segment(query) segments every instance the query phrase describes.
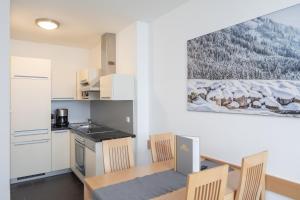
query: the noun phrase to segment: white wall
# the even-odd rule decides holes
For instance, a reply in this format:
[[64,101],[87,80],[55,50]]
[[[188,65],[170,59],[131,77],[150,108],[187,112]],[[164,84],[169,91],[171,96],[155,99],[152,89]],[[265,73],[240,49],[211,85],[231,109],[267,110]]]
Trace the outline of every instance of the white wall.
[[136,74],[137,57],[136,52],[137,54],[137,23],[132,24],[121,31],[116,35],[116,69],[117,73],[126,74]]
[[0,0],[0,42],[1,46],[0,51],[0,78],[1,82],[0,87],[0,93],[1,99],[0,108],[1,112],[0,119],[1,123],[0,130],[0,161],[1,159],[0,166],[0,200],[10,200],[10,188],[9,184],[10,170],[10,136],[9,132],[10,128],[10,124],[9,119],[10,121],[9,107],[10,103],[9,80],[9,47],[10,49],[9,42],[9,27],[10,5],[10,0]]
[[39,43],[27,41],[20,40],[16,40],[12,39],[11,42],[11,55],[15,56],[32,57],[50,59],[52,62],[52,66],[56,68],[61,68],[63,71],[63,68],[71,67],[75,66],[75,68],[82,69],[80,68],[90,67],[91,63],[90,60],[91,54],[91,50],[79,48],[48,44],[44,43]]
[[[165,131],[173,131],[179,134],[200,136],[202,153],[216,158],[239,164],[243,156],[264,150],[269,150],[268,173],[294,181],[300,182],[300,150],[299,146],[300,136],[299,132],[300,128],[299,119],[257,116],[191,112],[186,111],[187,58],[186,45],[187,40],[211,32],[284,8],[292,5],[300,1],[292,0],[254,0],[250,1],[244,0],[229,0],[225,1],[211,0],[192,0],[154,21],[151,25],[152,31],[152,61],[150,69],[150,130],[152,133]],[[268,194],[268,200],[285,199],[276,195]]]
[[117,53],[116,68],[118,73],[135,75],[135,92],[134,109],[133,120],[134,132],[137,136],[135,140],[136,140],[136,161],[138,165],[143,165],[149,163],[149,152],[146,145],[149,138],[149,105],[148,101],[149,85],[148,77],[149,63],[149,26],[147,23],[138,21],[119,32],[116,39]]
[[[56,76],[55,83],[51,84],[57,88],[61,86],[58,84],[63,84],[65,76],[70,76],[67,68],[75,68],[76,71],[84,68],[91,67],[92,63],[96,67],[97,63],[97,59],[95,51],[98,51],[97,46],[93,50],[56,45],[41,43],[37,43],[26,41],[15,40],[11,40],[11,56],[19,56],[40,58],[51,59],[52,67],[60,70],[53,70],[53,76]],[[87,118],[90,118],[90,102],[80,101],[52,101],[52,112],[57,108],[68,108],[69,110],[70,122],[80,122],[87,121]],[[76,80],[76,76],[74,73],[74,83]]]

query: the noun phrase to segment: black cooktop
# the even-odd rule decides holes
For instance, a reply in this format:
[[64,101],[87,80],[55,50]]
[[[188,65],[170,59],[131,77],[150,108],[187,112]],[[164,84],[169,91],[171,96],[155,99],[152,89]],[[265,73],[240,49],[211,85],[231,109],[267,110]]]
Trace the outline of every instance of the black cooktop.
[[88,124],[90,125],[82,124],[71,124],[69,127],[81,136],[91,140],[95,142],[100,142],[104,140],[116,139],[120,138],[131,137],[135,138],[135,135],[121,131],[110,128],[102,125],[94,124]]
[[116,139],[122,138],[129,137],[135,138],[135,135],[127,133],[120,131],[116,130],[111,132],[98,133],[90,134],[86,136],[89,140],[90,139],[95,142],[100,142],[105,140]]

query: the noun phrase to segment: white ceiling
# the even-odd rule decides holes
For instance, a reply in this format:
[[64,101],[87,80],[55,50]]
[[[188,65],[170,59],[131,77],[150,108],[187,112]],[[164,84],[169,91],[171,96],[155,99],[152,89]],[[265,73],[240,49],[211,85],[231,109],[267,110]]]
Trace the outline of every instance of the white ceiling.
[[[11,35],[13,39],[26,40],[55,44],[88,48],[94,47],[102,34],[106,32],[118,32],[123,28],[137,20],[150,21],[175,8],[188,0],[12,0],[11,11]],[[62,24],[59,29],[52,31],[43,30],[37,27],[34,22],[36,18],[42,18],[50,18],[58,21]]]

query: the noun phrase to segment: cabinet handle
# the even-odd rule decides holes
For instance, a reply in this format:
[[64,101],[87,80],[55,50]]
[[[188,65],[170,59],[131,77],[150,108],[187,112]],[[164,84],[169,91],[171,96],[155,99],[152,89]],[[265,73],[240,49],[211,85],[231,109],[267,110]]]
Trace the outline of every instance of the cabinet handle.
[[42,76],[36,76],[22,75],[14,75],[15,78],[26,78],[41,79],[47,79],[50,77]]
[[33,144],[46,143],[50,140],[48,139],[44,139],[42,140],[36,140],[32,141],[20,142],[14,143],[14,146],[19,146]]
[[63,98],[52,98],[52,100],[74,100],[76,98],[72,97],[67,97]]
[[60,130],[56,131],[53,131],[53,133],[65,133],[69,131],[70,130]]
[[33,135],[48,134],[49,132],[49,130],[47,129],[33,129],[31,130],[25,130],[15,131],[15,132],[14,136],[26,136]]
[[108,99],[108,100],[112,98],[110,97],[101,97],[101,99]]

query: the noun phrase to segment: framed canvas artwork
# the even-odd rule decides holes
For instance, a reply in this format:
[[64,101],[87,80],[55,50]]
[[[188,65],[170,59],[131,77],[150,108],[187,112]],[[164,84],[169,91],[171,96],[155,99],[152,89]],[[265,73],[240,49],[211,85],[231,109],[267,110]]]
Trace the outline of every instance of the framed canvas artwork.
[[264,16],[208,34],[192,39],[187,42],[187,102],[187,109],[190,111],[218,112],[267,115],[300,117],[300,3],[298,5]]

